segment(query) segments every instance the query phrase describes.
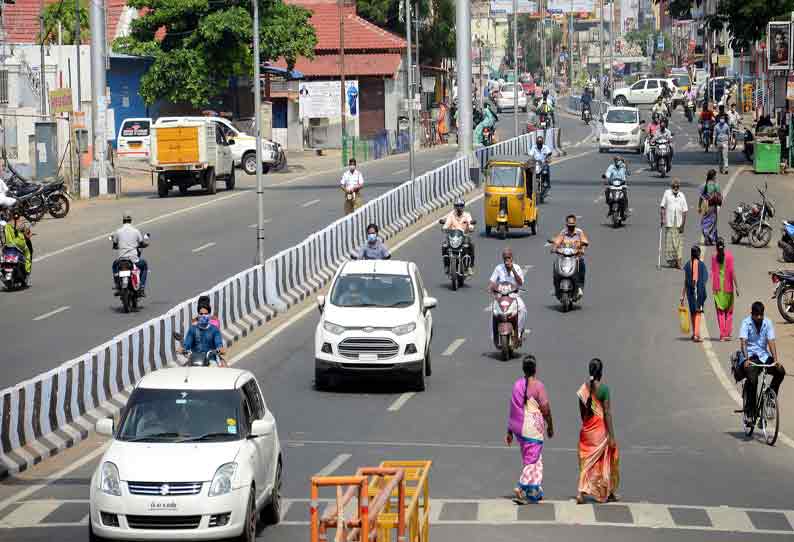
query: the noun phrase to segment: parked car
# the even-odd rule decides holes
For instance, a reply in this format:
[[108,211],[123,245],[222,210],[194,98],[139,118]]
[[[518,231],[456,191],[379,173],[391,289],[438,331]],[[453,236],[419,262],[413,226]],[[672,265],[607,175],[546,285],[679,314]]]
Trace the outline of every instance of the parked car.
[[610,107],[604,116],[599,137],[599,152],[606,152],[612,149],[629,149],[642,154],[644,142],[644,135],[641,126],[645,122],[640,120],[639,110],[634,107]]
[[345,263],[335,275],[328,296],[319,296],[317,300],[321,315],[315,334],[315,387],[323,390],[332,383],[332,377],[340,373],[357,374],[396,374],[410,377],[414,390],[421,391],[425,389],[425,378],[431,374],[431,341],[433,329],[432,309],[437,305],[437,299],[428,296],[417,266],[411,262],[388,260],[358,260]]
[[497,106],[497,110],[500,114],[503,109],[514,109],[516,102],[516,98],[515,94],[517,88],[517,100],[518,108],[525,112],[527,111],[527,97],[521,84],[517,85],[511,82],[512,83],[505,83],[501,85],[495,96],[495,101]]
[[613,94],[613,103],[618,106],[641,105],[646,105],[653,104],[661,94],[663,88],[661,82],[664,81],[673,90],[673,107],[675,108],[678,104],[683,103],[684,95],[672,79],[664,78],[650,78],[637,81],[629,87],[623,87],[616,90]]
[[112,418],[101,419],[96,425],[97,434],[113,437],[91,479],[88,528],[90,541],[101,539],[145,540],[224,539],[235,537],[244,542],[254,542],[258,523],[278,523],[281,514],[282,454],[275,418],[265,402],[254,374],[243,370],[212,367],[164,368],[144,376],[135,387],[116,427]]
[[152,122],[152,118],[128,118],[123,120],[118,133],[116,141],[117,147],[117,155],[119,158],[140,159],[148,160],[150,156],[151,136],[150,130]]

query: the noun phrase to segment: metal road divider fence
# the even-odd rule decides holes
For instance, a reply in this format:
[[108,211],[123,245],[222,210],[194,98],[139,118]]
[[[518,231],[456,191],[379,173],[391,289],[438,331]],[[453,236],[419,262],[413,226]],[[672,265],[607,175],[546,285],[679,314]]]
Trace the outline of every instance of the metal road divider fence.
[[[49,371],[0,391],[0,479],[24,470],[86,438],[98,419],[116,414],[124,406],[118,395],[128,392],[141,377],[150,372],[176,363],[175,331],[185,334],[197,309],[198,294],[168,311]],[[382,236],[388,239],[429,213],[448,205],[474,187],[469,175],[469,157],[461,157],[399,186],[365,204],[354,213],[339,219],[296,245],[269,258],[264,265],[251,267],[221,282],[204,293],[210,296],[218,313],[225,342],[228,346],[323,287],[352,252],[364,243],[366,225],[372,222],[379,224]],[[526,153],[534,132],[476,151],[476,158],[482,168],[492,154]],[[550,140],[560,139],[553,132]]]

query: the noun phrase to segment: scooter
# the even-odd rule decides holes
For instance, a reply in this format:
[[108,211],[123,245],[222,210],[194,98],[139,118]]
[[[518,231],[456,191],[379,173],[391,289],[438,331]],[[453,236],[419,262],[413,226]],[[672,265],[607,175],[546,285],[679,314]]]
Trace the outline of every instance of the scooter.
[[520,291],[510,282],[501,282],[497,286],[492,305],[492,320],[493,334],[495,346],[501,353],[503,361],[509,361],[521,343],[521,339],[518,335],[518,321],[519,307],[518,300],[514,295]]
[[488,127],[484,127],[482,132],[483,144],[485,147],[492,146],[494,143],[493,137],[494,137],[493,133],[493,129]]
[[554,250],[557,256],[555,261],[553,270],[555,290],[555,295],[561,304],[563,313],[571,310],[575,302],[579,302],[581,299],[576,286],[576,279],[579,269],[578,251],[572,247],[561,247]]
[[26,261],[24,254],[20,249],[15,246],[4,246],[0,258],[0,278],[8,291],[24,288],[28,286],[28,275],[25,269]]
[[542,162],[536,161],[535,164],[535,177],[537,180],[537,191],[539,203],[544,203],[550,191],[550,168],[548,160]]
[[772,298],[777,300],[778,309],[782,317],[789,323],[794,323],[794,271],[782,270],[778,270],[769,272],[773,284],[775,289]]
[[782,222],[783,226],[781,232],[781,238],[778,242],[778,247],[782,249],[782,257],[785,262],[790,263],[794,262],[794,221],[785,220]]
[[[121,299],[123,311],[127,313],[138,308],[139,300],[141,296],[141,277],[140,270],[137,265],[128,258],[120,258],[116,260],[116,273],[114,273],[114,280],[116,287],[116,293]],[[144,235],[145,242],[139,247],[144,249],[150,236],[148,233]],[[111,243],[114,238],[110,237]],[[117,248],[114,244],[114,249]]]
[[663,179],[671,170],[672,152],[670,139],[666,137],[660,137],[655,140],[653,154],[655,162],[654,167],[660,174]]
[[[445,244],[447,248],[447,254],[444,266],[451,281],[451,287],[454,292],[458,287],[462,287],[472,265],[471,258],[469,254],[469,238],[463,231],[456,229],[446,230],[446,237]],[[438,223],[443,226],[447,220],[441,219]],[[471,224],[476,226],[476,220],[472,220]]]
[[695,104],[693,100],[690,97],[687,101],[685,108],[685,114],[688,122],[692,123],[694,118]]
[[592,115],[589,107],[585,107],[582,112],[582,119],[586,125],[590,126],[589,125],[592,119]]
[[550,126],[550,121],[548,113],[538,113],[538,128],[543,131],[547,130]]
[[[626,182],[622,179],[613,176],[612,178],[608,179],[605,191],[605,199],[608,210],[607,217],[612,219],[613,228],[618,228],[624,223],[628,216],[627,211],[627,202],[628,196]],[[606,179],[606,175],[602,175],[602,178]]]
[[734,211],[733,219],[728,223],[732,230],[731,242],[738,245],[746,236],[753,248],[762,248],[768,245],[772,237],[772,228],[767,219],[774,218],[775,210],[773,202],[766,197],[767,184],[763,190],[756,188],[761,196],[761,202],[750,205],[746,203],[740,202]]

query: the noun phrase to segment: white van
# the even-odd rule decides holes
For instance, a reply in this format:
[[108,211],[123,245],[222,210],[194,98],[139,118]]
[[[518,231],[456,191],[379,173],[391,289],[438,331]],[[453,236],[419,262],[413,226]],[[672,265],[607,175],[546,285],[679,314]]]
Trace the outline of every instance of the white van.
[[123,120],[118,133],[117,140],[117,157],[122,158],[140,159],[149,160],[151,149],[151,132],[152,118],[129,118]]

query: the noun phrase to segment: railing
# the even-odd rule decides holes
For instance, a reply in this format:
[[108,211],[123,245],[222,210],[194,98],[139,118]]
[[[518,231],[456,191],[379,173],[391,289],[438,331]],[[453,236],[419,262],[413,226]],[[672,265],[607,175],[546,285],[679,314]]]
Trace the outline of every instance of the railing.
[[20,65],[30,88],[32,92],[37,99],[40,99],[42,94],[42,74],[45,66],[40,67],[38,72],[34,71],[27,61],[23,57],[20,61]]

